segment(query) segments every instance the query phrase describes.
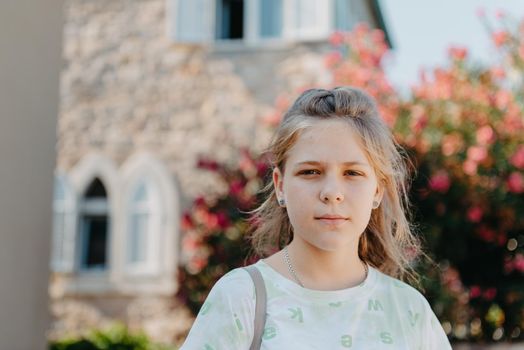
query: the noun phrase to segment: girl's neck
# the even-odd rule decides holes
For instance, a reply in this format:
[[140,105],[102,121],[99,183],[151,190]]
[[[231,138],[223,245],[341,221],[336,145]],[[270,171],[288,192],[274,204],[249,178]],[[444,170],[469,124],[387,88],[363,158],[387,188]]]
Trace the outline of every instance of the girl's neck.
[[[363,282],[366,274],[364,264],[358,256],[358,241],[352,246],[332,251],[323,250],[313,246],[303,240],[295,239],[288,246],[289,258],[297,276],[303,284],[305,288],[317,290],[335,290],[344,289],[356,286]],[[280,251],[267,260],[268,263],[272,262],[275,269],[293,281],[297,282],[290,272],[284,257],[284,252]]]

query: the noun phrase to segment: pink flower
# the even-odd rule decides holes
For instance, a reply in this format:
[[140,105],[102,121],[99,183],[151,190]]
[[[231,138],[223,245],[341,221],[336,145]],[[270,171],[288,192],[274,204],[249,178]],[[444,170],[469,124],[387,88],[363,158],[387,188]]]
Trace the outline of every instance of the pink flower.
[[239,169],[243,172],[246,177],[252,177],[256,175],[256,168],[253,160],[250,155],[248,150],[244,149],[241,151],[241,155],[238,164]]
[[495,14],[496,18],[500,20],[501,19],[505,18],[506,16],[505,12],[502,10],[500,9],[495,12]]
[[501,79],[505,78],[506,74],[503,68],[499,67],[495,67],[491,68],[490,72],[493,78],[497,79]]
[[465,174],[466,173],[468,175],[473,176],[477,174],[477,163],[471,160],[467,159],[463,164],[463,169]]
[[524,177],[521,173],[517,172],[512,172],[509,176],[507,180],[507,186],[509,191],[515,193],[520,193],[524,192]]
[[212,231],[216,230],[219,226],[219,221],[217,215],[213,213],[209,212],[208,212],[205,218],[205,222],[204,223],[209,230]]
[[494,140],[494,132],[490,125],[486,125],[477,130],[476,135],[477,142],[482,145],[491,144]]
[[325,65],[329,68],[331,68],[340,62],[341,62],[342,58],[342,56],[340,52],[336,51],[330,53],[325,56]]
[[378,29],[374,29],[376,30],[372,30],[371,35],[372,40],[377,44],[379,44],[383,43],[385,39],[385,35],[383,31]]
[[218,212],[216,216],[217,218],[217,222],[220,228],[223,229],[224,229],[230,226],[230,221],[229,219],[224,212]]
[[443,136],[442,141],[442,145],[441,147],[443,155],[448,156],[450,156],[456,153],[462,148],[463,144],[463,140],[462,136],[458,133],[451,133],[453,134],[448,134]]
[[516,255],[513,262],[513,268],[519,271],[520,272],[524,272],[524,255],[520,254],[516,254]]
[[489,288],[484,291],[483,296],[484,299],[489,301],[494,299],[497,293],[497,290],[494,288]]
[[497,31],[492,34],[492,39],[495,45],[495,46],[499,47],[506,43],[508,41],[509,37],[508,33],[505,31]]
[[208,170],[213,171],[217,171],[219,167],[218,163],[215,161],[214,160],[201,158],[201,159],[198,160],[197,167],[199,168]]
[[472,299],[477,298],[481,295],[481,290],[479,286],[475,285],[474,285],[470,287],[470,296]]
[[469,208],[468,213],[467,211],[467,216],[470,221],[475,223],[480,221],[483,215],[483,211],[480,207],[476,206]]
[[524,145],[519,145],[519,146],[515,152],[511,157],[510,159],[510,163],[514,166],[518,168],[524,168]]
[[197,255],[190,260],[187,267],[190,272],[195,274],[201,271],[202,269],[208,265],[208,259]]
[[446,171],[442,170],[439,170],[438,172],[433,175],[430,179],[429,184],[430,189],[437,192],[446,193],[451,185],[449,176]]
[[182,218],[181,227],[182,225],[182,230],[186,230],[190,229],[194,227],[194,224],[191,217],[189,213],[184,213]]
[[481,226],[478,231],[478,234],[482,240],[483,239],[486,242],[492,242],[495,240],[496,236],[496,232],[493,230],[485,226]]
[[240,194],[243,191],[244,187],[243,183],[239,180],[233,180],[230,184],[229,191],[231,195],[236,196]]
[[509,105],[512,100],[512,94],[508,91],[504,90],[500,90],[496,93],[495,98],[495,103],[496,107],[500,109],[504,109]]
[[207,204],[204,197],[202,196],[198,196],[194,201],[194,206],[197,207],[206,207],[207,205]]
[[452,59],[461,61],[465,59],[466,58],[468,53],[467,49],[468,48],[451,46],[451,47],[448,48],[448,54]]
[[497,238],[497,244],[501,247],[505,245],[506,245],[507,241],[507,235],[505,233],[501,232],[500,232]]
[[182,245],[183,249],[186,253],[192,253],[198,249],[202,244],[201,240],[196,238],[196,236],[192,235],[185,235],[182,241]]
[[524,255],[520,253],[517,253],[513,258],[507,257],[505,258],[504,265],[504,269],[506,273],[510,273],[515,270],[519,272],[524,272]]
[[426,111],[424,107],[420,105],[414,105],[411,109],[411,118],[410,127],[417,133],[422,131],[428,123],[428,117]]
[[333,33],[332,34],[329,39],[330,43],[334,46],[338,46],[342,44],[344,40],[344,35],[341,31],[337,31]]
[[262,161],[256,163],[257,173],[259,177],[261,177],[265,176],[267,171],[269,167],[269,166],[266,162]]
[[477,163],[481,162],[487,158],[488,154],[487,149],[483,146],[470,146],[467,152],[467,155],[468,159],[473,161]]

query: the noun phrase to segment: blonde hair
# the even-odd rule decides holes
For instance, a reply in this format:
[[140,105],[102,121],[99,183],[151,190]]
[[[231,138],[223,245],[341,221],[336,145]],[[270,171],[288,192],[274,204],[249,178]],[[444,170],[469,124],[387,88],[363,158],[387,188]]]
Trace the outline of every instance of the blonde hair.
[[[393,277],[419,285],[419,277],[412,266],[415,257],[426,256],[422,251],[420,241],[414,234],[414,228],[409,219],[410,205],[408,195],[410,171],[415,169],[407,156],[403,156],[403,150],[396,142],[391,132],[379,114],[374,99],[361,90],[353,87],[337,87],[331,90],[319,89],[311,89],[302,93],[285,114],[265,152],[269,155],[272,168],[277,167],[283,174],[286,164],[287,155],[302,131],[318,120],[328,120],[336,118],[347,122],[359,136],[359,142],[375,172],[379,184],[384,190],[384,195],[379,207],[372,212],[368,225],[360,238],[358,252],[361,259],[381,271]],[[279,206],[273,184],[271,179],[261,191],[265,196],[264,202],[257,208],[249,212],[251,216],[251,226],[247,236],[256,255],[265,257],[281,249],[291,241],[293,232],[286,209]]]

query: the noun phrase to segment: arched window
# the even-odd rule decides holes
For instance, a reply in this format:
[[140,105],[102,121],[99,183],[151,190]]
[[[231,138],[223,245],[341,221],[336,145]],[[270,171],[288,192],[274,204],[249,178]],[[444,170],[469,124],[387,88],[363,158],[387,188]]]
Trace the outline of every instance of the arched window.
[[103,184],[99,178],[95,178],[87,188],[81,202],[79,211],[80,223],[80,239],[81,245],[80,264],[80,268],[85,270],[98,269],[104,269],[107,267],[108,253],[108,247],[109,205],[106,190]]
[[70,187],[64,176],[56,176],[54,183],[53,208],[53,228],[52,241],[51,264],[51,269],[56,272],[71,272],[74,267],[74,244],[75,232],[74,217],[75,203],[74,196]]
[[118,225],[117,247],[121,247],[121,251],[116,255],[118,268],[123,274],[122,283],[130,290],[157,290],[172,291],[176,286],[176,270],[178,254],[178,195],[175,184],[171,175],[164,163],[148,152],[141,152],[132,156],[122,165],[121,198],[122,205],[118,212],[117,217],[122,219],[122,226]]
[[160,201],[154,183],[142,177],[132,188],[131,195],[128,203],[127,216],[126,263],[127,271],[133,273],[154,273],[159,261],[158,256],[160,252],[160,218],[161,214]]

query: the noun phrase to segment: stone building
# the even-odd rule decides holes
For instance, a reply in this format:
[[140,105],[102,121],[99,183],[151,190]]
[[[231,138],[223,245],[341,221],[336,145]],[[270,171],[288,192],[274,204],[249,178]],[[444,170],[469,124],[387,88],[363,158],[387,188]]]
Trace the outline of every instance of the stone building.
[[323,53],[329,50],[328,37],[336,29],[347,30],[363,20],[374,27],[384,27],[377,0],[67,0],[64,9],[63,57],[54,202],[54,229],[50,288],[51,306],[54,322],[49,334],[51,338],[92,327],[100,327],[114,319],[122,320],[132,327],[144,328],[155,340],[173,343],[181,340],[193,321],[183,305],[176,305],[173,297],[178,287],[176,268],[179,258],[179,226],[181,214],[196,195],[210,195],[223,191],[210,174],[195,169],[198,155],[207,154],[221,160],[230,160],[238,147],[247,145],[256,150],[264,146],[269,136],[257,121],[269,111],[280,91],[293,91],[303,85],[328,85],[330,77],[324,66]]

